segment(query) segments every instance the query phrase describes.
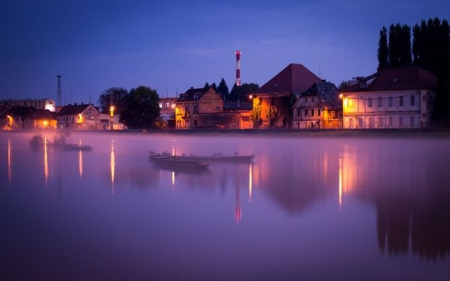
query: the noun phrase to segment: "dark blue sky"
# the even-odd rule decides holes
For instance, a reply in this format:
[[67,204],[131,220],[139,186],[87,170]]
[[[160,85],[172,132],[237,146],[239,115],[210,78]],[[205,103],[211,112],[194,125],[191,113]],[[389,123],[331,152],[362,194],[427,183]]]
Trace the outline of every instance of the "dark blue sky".
[[336,84],[353,77],[370,75],[376,71],[377,63],[376,53],[380,28],[395,23],[412,25],[430,17],[450,20],[450,2],[440,0],[421,1],[417,0],[401,1],[378,0],[364,1],[349,0],[345,1],[237,1],[233,0],[223,1],[155,1],[133,0],[124,1],[104,0],[91,1],[85,0],[60,1],[52,0],[2,0],[0,4],[0,98],[56,98],[57,74],[61,75],[63,102],[96,102],[101,92],[111,87],[133,88],[143,85],[156,89],[160,96],[174,96],[185,91],[190,87],[202,87],[206,82],[218,84],[223,77],[231,90],[235,80],[235,50],[241,50],[241,78],[243,82],[263,84],[275,75],[290,63],[301,63],[317,75]]

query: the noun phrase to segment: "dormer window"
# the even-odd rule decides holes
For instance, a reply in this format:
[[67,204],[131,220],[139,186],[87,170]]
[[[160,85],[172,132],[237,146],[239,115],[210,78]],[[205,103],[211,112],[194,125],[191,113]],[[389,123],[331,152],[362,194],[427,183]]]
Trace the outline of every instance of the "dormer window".
[[363,89],[367,88],[367,86],[366,81],[361,81],[360,84],[360,88]]

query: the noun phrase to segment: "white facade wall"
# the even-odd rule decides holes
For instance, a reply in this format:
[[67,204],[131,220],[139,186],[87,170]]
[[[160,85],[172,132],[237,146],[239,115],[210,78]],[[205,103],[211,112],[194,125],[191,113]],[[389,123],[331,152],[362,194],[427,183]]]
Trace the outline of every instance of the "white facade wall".
[[421,128],[428,127],[430,123],[432,106],[435,93],[428,90],[403,90],[401,91],[384,91],[362,92],[344,93],[343,100],[343,127],[349,129],[355,129],[396,128],[400,129],[405,128]]

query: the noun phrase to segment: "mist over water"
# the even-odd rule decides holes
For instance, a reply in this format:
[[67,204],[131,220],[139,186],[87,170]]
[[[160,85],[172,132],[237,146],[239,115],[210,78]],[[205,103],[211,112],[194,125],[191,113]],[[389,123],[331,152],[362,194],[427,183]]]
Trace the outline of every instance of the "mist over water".
[[[20,133],[0,133],[0,276],[6,276],[6,280],[286,280],[446,280],[450,274],[450,192],[449,185],[450,143],[448,138],[359,137],[320,137],[245,135],[198,135],[71,132],[70,142],[91,145],[93,151],[63,151],[49,145],[31,149],[29,141],[36,132]],[[157,153],[167,152],[175,155],[255,154],[253,163],[212,163],[207,171],[185,171],[156,168],[149,160],[149,151]],[[40,132],[50,143],[54,140],[55,132]]]

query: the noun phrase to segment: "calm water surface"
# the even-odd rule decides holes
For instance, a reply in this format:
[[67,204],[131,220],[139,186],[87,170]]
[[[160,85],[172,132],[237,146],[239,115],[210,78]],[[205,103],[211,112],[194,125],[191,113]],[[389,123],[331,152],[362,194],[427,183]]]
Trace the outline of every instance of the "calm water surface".
[[[71,139],[92,145],[93,151],[61,151],[49,146],[31,150],[29,143],[32,133],[0,133],[0,280],[450,280],[450,138],[358,138],[227,136],[135,135],[96,133],[72,133]],[[208,171],[199,173],[156,169],[147,157],[150,151],[183,154],[210,155],[214,153],[233,154],[256,154],[252,164],[212,164]],[[47,132],[42,135],[52,141],[55,133]]]

